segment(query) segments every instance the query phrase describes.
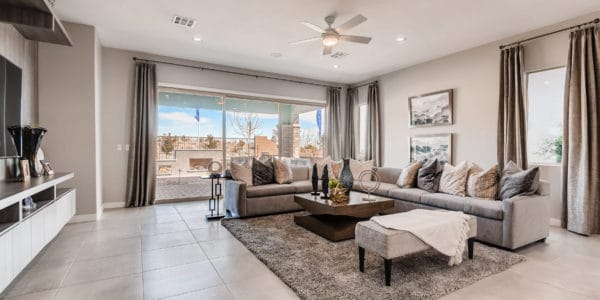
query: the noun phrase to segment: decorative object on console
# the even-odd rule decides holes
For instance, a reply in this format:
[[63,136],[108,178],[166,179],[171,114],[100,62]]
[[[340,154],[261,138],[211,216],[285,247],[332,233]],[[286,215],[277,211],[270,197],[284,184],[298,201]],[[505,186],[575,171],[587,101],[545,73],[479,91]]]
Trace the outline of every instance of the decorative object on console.
[[345,188],[345,194],[348,195],[352,189],[354,180],[352,172],[350,169],[350,159],[343,159],[343,165],[342,169],[340,173],[339,180],[340,184]]
[[424,161],[434,159],[438,159],[439,163],[443,164],[447,162],[452,163],[452,134],[436,134],[432,135],[418,135],[409,137],[410,153],[410,162],[419,161]]
[[30,179],[30,170],[29,161],[25,159],[21,159],[20,161],[19,159],[19,175],[18,180],[21,181],[29,181]]
[[[380,177],[378,173],[371,169],[372,170],[365,170],[360,173],[359,178],[359,184],[362,191],[367,193],[367,197],[361,200],[368,201],[373,201],[377,198],[371,198],[371,194],[379,189],[381,185]],[[367,178],[376,183],[372,184],[367,184],[368,180],[366,180]]]
[[211,175],[212,174],[218,174],[222,172],[223,164],[222,166],[221,162],[213,160],[208,164],[207,168]]
[[23,200],[22,207],[24,211],[30,211],[35,210],[37,206],[35,202],[33,201],[32,197],[29,196],[24,199]]
[[47,132],[46,128],[26,126],[11,126],[7,128],[10,133],[17,148],[17,149],[21,149],[20,157],[29,161],[30,176],[37,177],[42,176],[41,170],[37,170],[36,165],[38,151],[43,137]]
[[317,163],[316,162],[313,166],[312,173],[311,181],[312,185],[312,190],[311,195],[319,195],[318,188],[318,182],[319,180]]
[[325,164],[323,168],[322,181],[322,191],[323,195],[320,197],[323,199],[329,199],[329,181],[328,166],[326,165]]
[[453,115],[452,111],[453,103],[453,93],[452,88],[448,90],[440,91],[412,97],[409,98],[409,126],[412,128],[418,127],[451,125],[453,122]]
[[40,160],[40,162],[42,166],[44,171],[44,175],[53,175],[54,173],[54,171],[52,167],[48,161],[46,160]]

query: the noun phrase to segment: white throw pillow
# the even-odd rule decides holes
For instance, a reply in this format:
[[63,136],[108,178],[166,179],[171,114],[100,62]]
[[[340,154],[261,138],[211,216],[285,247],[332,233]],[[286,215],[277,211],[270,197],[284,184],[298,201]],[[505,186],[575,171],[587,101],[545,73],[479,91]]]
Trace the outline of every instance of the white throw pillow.
[[417,174],[422,165],[422,161],[417,161],[413,163],[402,169],[402,171],[396,183],[399,187],[404,188],[411,188],[415,186]]
[[[372,170],[374,167],[374,161],[372,160],[362,162],[352,159],[350,159],[350,169],[352,173],[354,181],[355,180],[359,180],[360,175],[362,171],[368,170]],[[371,181],[371,177],[370,176],[366,176],[364,181]]]
[[235,163],[232,162],[230,165],[231,176],[232,176],[234,180],[239,181],[246,183],[247,186],[252,186],[253,184],[252,169],[249,167]]
[[440,180],[440,184],[439,191],[443,193],[460,196],[465,196],[466,190],[466,185],[468,174],[469,166],[466,160],[465,161],[456,166],[453,166],[448,163],[444,164],[442,175]]

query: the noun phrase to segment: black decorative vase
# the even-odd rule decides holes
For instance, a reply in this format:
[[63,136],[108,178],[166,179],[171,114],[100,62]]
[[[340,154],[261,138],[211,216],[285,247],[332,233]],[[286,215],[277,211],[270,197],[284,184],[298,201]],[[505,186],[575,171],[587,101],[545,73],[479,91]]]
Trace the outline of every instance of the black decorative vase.
[[346,189],[346,195],[349,195],[351,190],[352,190],[353,184],[353,175],[351,171],[349,166],[350,160],[348,159],[343,159],[343,166],[339,176],[339,181],[342,186]]
[[319,195],[318,188],[318,183],[319,179],[318,172],[317,164],[315,164],[313,165],[312,174],[312,179],[311,177],[312,183],[312,191],[311,195]]
[[329,199],[329,184],[328,167],[326,164],[323,169],[322,180],[322,189],[323,195],[320,197],[323,199]]
[[25,126],[11,126],[7,128],[10,133],[22,159],[27,159],[29,162],[31,177],[39,177],[43,174],[36,169],[37,153],[41,144],[41,140],[47,131],[46,128]]

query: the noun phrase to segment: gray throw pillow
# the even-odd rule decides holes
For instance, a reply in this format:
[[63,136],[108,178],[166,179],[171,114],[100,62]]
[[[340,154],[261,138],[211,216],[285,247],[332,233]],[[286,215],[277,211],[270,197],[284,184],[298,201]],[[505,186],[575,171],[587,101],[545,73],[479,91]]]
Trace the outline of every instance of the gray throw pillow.
[[417,177],[417,188],[433,193],[438,191],[441,172],[441,169],[436,158],[432,160],[425,161],[423,166],[418,170]]
[[269,161],[267,162],[262,162],[253,157],[252,168],[252,177],[253,185],[257,186],[260,185],[270,184],[275,182],[275,175],[273,163]]
[[500,200],[508,199],[520,195],[528,195],[535,194],[539,187],[539,167],[535,167],[527,170],[523,170],[517,166],[514,162],[510,161],[505,167],[502,173],[500,184],[501,189],[499,196]]

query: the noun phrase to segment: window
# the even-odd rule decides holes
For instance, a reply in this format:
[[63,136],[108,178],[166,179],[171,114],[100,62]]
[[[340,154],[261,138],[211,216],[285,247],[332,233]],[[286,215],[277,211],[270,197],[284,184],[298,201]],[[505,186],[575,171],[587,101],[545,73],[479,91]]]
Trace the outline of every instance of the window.
[[359,142],[358,149],[359,147],[358,155],[357,159],[362,160],[366,160],[367,142],[367,125],[368,109],[366,104],[359,105],[359,110],[358,114],[359,118]]
[[528,159],[529,163],[557,164],[561,163],[562,158],[563,124],[563,110],[564,88],[566,69],[563,67],[553,69],[529,73],[527,77],[528,119],[528,134],[527,138],[528,144]]

